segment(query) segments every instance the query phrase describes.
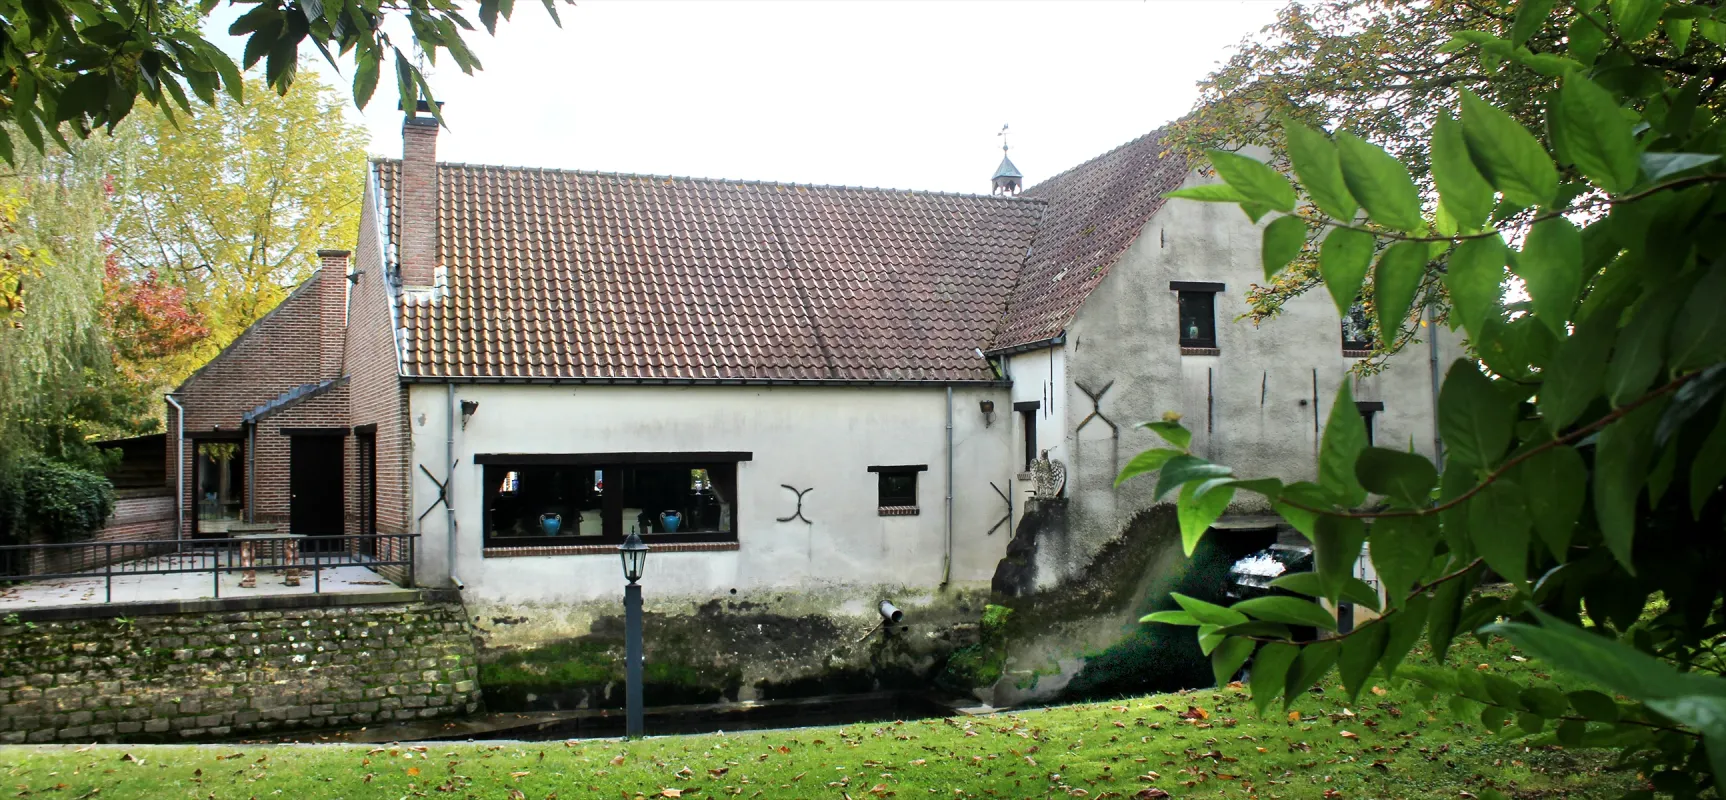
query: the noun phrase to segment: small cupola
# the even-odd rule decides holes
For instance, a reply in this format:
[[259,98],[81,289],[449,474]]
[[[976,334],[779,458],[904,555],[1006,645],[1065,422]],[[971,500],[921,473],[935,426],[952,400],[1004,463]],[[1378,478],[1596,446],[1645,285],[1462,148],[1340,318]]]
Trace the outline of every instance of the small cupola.
[[1008,126],[1004,124],[999,134],[1002,140],[1003,159],[992,177],[992,193],[1016,195],[1020,189],[1023,176],[1007,155],[1008,147],[1007,137]]

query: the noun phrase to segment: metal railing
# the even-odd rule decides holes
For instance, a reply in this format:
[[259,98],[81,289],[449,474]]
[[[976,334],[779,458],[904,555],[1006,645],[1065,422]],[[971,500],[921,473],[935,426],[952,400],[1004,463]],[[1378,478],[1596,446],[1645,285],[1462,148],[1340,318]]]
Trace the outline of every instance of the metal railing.
[[94,577],[105,580],[105,602],[112,602],[114,579],[136,576],[211,572],[213,597],[221,598],[221,576],[228,573],[286,573],[285,578],[309,571],[314,593],[321,593],[322,569],[349,566],[365,567],[403,588],[414,586],[415,534],[375,534],[180,540],[100,541],[0,546],[0,584]]

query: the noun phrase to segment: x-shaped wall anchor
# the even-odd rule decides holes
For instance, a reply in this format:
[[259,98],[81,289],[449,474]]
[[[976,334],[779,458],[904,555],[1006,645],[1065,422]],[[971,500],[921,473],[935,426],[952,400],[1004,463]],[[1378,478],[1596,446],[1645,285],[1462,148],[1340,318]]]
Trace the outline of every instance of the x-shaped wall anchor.
[[[441,503],[448,507],[448,480],[441,482],[422,465],[418,465],[420,470],[439,488],[438,496],[430,506],[417,518],[421,521]],[[457,464],[459,464],[459,459],[450,467],[452,476]]]
[[812,525],[812,521],[803,516],[802,507],[803,497],[814,488],[799,490],[792,486],[783,484],[782,487],[791,491],[796,495],[797,501],[797,506],[794,514],[783,518],[778,518],[777,521],[782,522],[788,522],[794,519],[800,519],[806,523]]
[[1119,435],[1119,427],[1100,412],[1100,399],[1112,386],[1113,380],[1106,384],[1099,390],[1092,391],[1082,383],[1075,381],[1075,385],[1090,398],[1093,404],[1093,410],[1075,429],[1075,434],[1084,428],[1086,424],[1094,418],[1099,419],[1110,427],[1116,439]]
[[992,482],[990,482],[991,489],[994,489],[1007,505],[1007,514],[993,526],[989,529],[986,535],[991,535],[1004,524],[1010,523],[1012,515],[1012,502],[1009,496]]

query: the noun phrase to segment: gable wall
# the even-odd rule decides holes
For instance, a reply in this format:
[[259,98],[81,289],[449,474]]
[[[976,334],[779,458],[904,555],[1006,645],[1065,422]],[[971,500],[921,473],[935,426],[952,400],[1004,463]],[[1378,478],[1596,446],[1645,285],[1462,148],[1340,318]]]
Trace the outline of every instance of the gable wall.
[[359,275],[350,295],[347,338],[351,425],[376,425],[377,528],[379,533],[409,533],[412,521],[409,505],[409,450],[411,446],[407,423],[406,389],[400,382],[395,320],[391,303],[384,239],[378,224],[380,208],[376,183],[369,180],[364,195],[364,207],[353,265]]

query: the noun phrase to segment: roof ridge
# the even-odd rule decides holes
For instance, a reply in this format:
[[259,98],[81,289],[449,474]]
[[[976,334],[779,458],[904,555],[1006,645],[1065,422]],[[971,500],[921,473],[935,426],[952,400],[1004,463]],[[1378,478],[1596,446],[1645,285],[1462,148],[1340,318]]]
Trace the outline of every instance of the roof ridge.
[[1173,123],[1168,123],[1132,139],[1047,178],[1024,190],[1023,194],[1029,195],[1066,177],[1071,174],[1079,171],[1130,147],[1137,145],[1146,140],[1166,133]]
[[[935,190],[787,182],[773,180],[721,178],[575,169],[570,168],[470,163],[450,161],[438,161],[439,166],[459,169],[528,172],[539,172],[604,177],[683,181],[748,186],[765,186],[789,188],[822,189],[974,199],[1043,205],[1049,202],[1041,198],[977,193],[951,192]],[[371,157],[371,163],[400,163],[401,158]]]

